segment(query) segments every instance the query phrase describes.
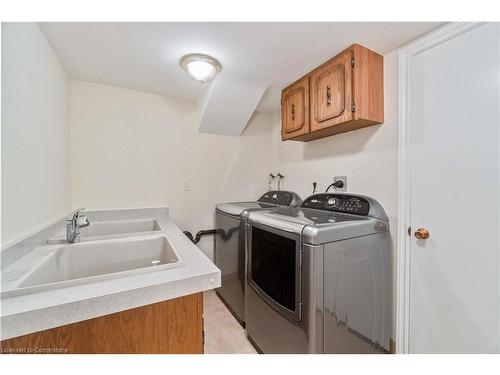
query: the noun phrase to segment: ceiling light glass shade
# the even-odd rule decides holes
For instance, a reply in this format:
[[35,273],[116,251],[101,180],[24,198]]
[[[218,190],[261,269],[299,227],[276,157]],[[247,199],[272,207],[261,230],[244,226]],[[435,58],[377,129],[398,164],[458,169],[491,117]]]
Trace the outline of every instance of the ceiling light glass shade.
[[212,80],[215,76],[221,69],[221,64],[214,58],[210,56],[201,54],[190,54],[181,58],[180,65],[187,71],[189,75],[197,81],[202,82],[206,82]]

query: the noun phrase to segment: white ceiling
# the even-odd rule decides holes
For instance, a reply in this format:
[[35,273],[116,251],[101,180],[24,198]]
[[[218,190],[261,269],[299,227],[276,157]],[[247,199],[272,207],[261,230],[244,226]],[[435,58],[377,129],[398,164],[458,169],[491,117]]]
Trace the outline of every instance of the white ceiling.
[[205,53],[216,57],[223,66],[220,76],[226,81],[236,80],[250,82],[268,88],[256,110],[269,111],[279,108],[280,89],[353,43],[359,43],[382,54],[389,52],[434,29],[443,23],[335,23],[40,23],[41,28],[72,78],[96,82],[172,96],[195,100],[200,96],[206,86],[193,81],[179,66],[179,59],[187,53]]

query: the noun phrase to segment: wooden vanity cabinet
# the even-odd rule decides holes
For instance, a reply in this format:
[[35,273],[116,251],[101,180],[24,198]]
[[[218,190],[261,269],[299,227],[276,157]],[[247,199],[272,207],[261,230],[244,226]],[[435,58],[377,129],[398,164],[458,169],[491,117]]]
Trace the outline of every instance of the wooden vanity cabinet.
[[[320,66],[298,81],[283,90],[282,98],[282,140],[290,139],[301,141],[308,141],[381,123],[384,121],[383,106],[383,57],[376,53],[362,46],[355,44]],[[309,102],[304,101],[305,108],[304,113],[309,113],[309,121],[303,120],[305,125],[300,131],[291,131],[290,120],[285,116],[289,115],[290,105],[286,100],[297,87],[305,87],[303,82],[307,82],[309,86]]]
[[282,139],[284,140],[289,139],[309,133],[309,77],[306,76],[288,87],[282,91],[282,117],[283,121],[282,126]]
[[203,295],[202,292],[148,305],[87,320],[0,341],[0,353],[41,354],[49,353],[62,354],[202,354],[204,350],[203,313]]

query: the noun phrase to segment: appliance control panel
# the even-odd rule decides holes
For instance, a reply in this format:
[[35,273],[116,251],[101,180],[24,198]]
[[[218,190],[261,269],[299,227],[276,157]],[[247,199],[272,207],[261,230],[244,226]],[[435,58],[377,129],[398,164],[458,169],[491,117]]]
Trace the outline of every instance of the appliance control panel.
[[341,194],[333,194],[324,193],[313,195],[305,199],[301,206],[301,207],[306,208],[337,212],[366,216],[370,213],[370,204],[367,199],[360,196]]
[[278,205],[288,206],[292,203],[294,196],[291,192],[285,191],[281,191],[277,190],[279,191],[270,191],[261,196],[258,200],[258,202],[275,204]]

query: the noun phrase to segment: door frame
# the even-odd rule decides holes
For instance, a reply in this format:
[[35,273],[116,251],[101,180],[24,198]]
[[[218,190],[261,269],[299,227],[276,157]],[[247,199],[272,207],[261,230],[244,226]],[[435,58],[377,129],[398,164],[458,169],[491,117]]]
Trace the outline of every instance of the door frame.
[[411,244],[411,237],[407,235],[407,231],[410,226],[410,219],[411,207],[410,202],[411,192],[410,177],[411,173],[410,162],[410,156],[411,146],[409,137],[410,131],[410,125],[408,120],[410,77],[409,73],[410,69],[411,59],[415,56],[484,24],[485,23],[453,23],[447,24],[407,45],[401,48],[399,52],[399,132],[398,147],[398,212],[396,264],[396,283],[395,287],[396,297],[396,330],[395,334],[396,354],[410,353],[410,282],[411,260],[410,248]]

